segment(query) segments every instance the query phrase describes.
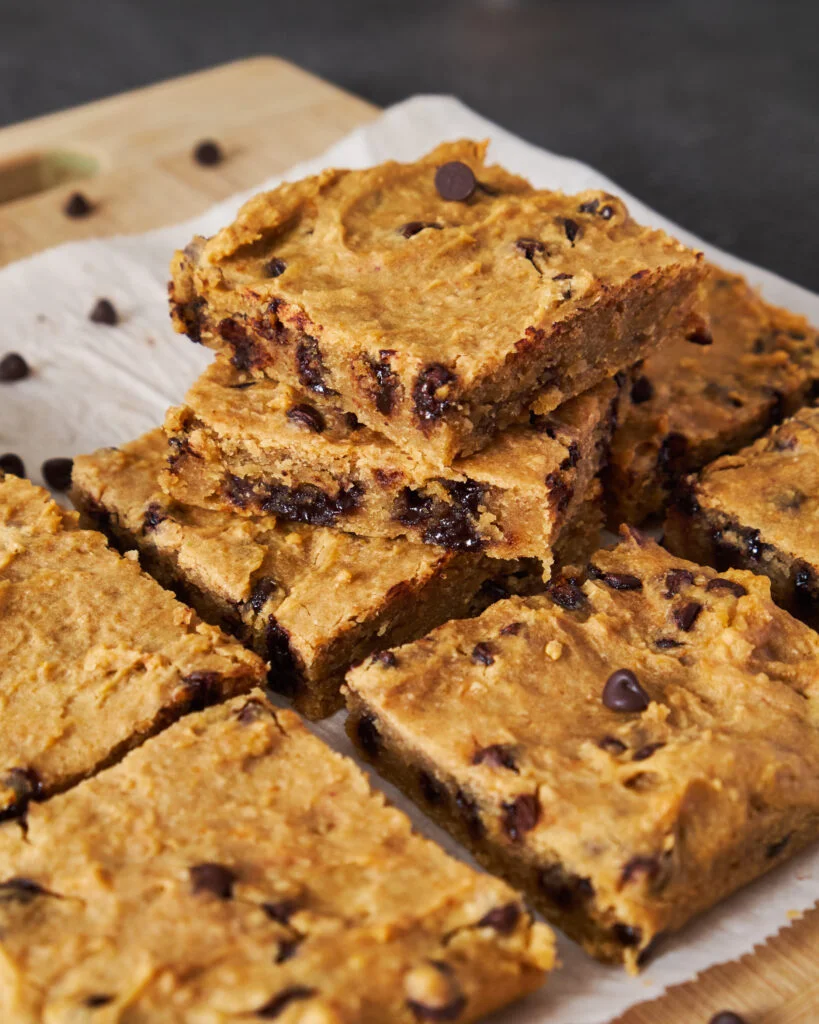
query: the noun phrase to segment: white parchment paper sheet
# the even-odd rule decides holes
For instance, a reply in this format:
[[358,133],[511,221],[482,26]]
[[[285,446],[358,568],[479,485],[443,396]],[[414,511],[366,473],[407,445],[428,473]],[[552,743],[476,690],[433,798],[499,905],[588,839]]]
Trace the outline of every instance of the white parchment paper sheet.
[[[161,422],[166,406],[178,402],[211,355],[172,332],[168,320],[166,286],[171,251],[186,244],[193,233],[210,234],[229,221],[245,195],[226,200],[191,222],[137,236],[67,244],[0,270],[0,352],[19,350],[36,370],[30,380],[0,387],[0,453],[13,450],[24,458],[30,476],[38,481],[41,460],[56,455],[71,455],[126,441]],[[562,968],[540,994],[496,1017],[498,1024],[605,1024],[633,1004],[660,995],[666,987],[690,979],[708,966],[743,955],[787,924],[789,912],[810,909],[819,895],[819,851],[810,851],[740,893],[686,929],[637,980],[591,961],[569,941],[561,939]],[[664,227],[727,267],[744,272],[769,300],[803,313],[819,324],[819,297],[768,272],[720,252],[653,212],[593,169],[527,144],[449,98],[417,97],[391,108],[378,120],[354,132],[318,158],[294,168],[284,177],[292,180],[327,166],[364,167],[386,159],[413,160],[441,141],[462,137],[491,138],[490,158],[527,177],[537,186],[574,192],[593,186],[622,194],[637,220]],[[87,315],[98,297],[109,297],[123,318],[117,328],[91,324]],[[457,854],[455,845],[427,821],[390,786],[381,784],[423,831]],[[315,728],[331,745],[347,753],[351,751],[339,715]],[[280,178],[259,184],[271,188]]]

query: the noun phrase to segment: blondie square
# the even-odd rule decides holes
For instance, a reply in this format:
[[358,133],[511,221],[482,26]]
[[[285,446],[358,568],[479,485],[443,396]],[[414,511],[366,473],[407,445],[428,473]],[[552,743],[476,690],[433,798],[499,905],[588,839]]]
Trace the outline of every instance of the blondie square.
[[632,383],[630,412],[616,432],[606,477],[608,516],[614,528],[622,522],[638,524],[651,515],[662,512],[682,475],[698,470],[718,456],[739,450],[784,417],[792,414],[808,400],[819,380],[819,336],[803,317],[766,303],[744,278],[711,265],[705,287],[704,307],[710,321],[710,333],[681,334],[648,358]]
[[819,837],[819,636],[772,603],[766,578],[734,570],[721,574],[671,555],[641,534],[627,533],[619,547],[597,553],[585,571],[554,582],[547,595],[498,602],[477,619],[445,624],[423,639],[381,655],[348,675],[349,733],[364,755],[475,853],[480,862],[527,892],[536,907],[599,958],[638,968],[655,949],[660,938]]
[[0,796],[0,820],[24,815],[31,800],[43,798],[66,788],[121,757],[123,753],[192,708],[249,690],[265,680],[264,663],[200,618],[141,571],[136,560],[118,555],[98,532],[79,529],[77,513],[63,511],[45,491],[20,478],[0,473]]
[[508,427],[481,452],[456,462],[448,469],[433,469],[341,411],[285,384],[243,374],[220,356],[192,387],[183,406],[170,410],[164,427],[170,444],[168,469],[161,476],[162,487],[182,503],[244,515],[273,514],[280,518],[339,528],[369,537],[405,537],[457,551],[481,551],[498,558],[538,558],[547,570],[553,562],[553,546],[583,500],[606,458],[617,416],[620,387],[610,379],[546,416],[533,414],[523,423]]
[[676,552],[724,568],[732,565],[769,576],[774,600],[815,627],[819,626],[819,408],[804,408],[798,414],[735,455],[726,456],[705,467],[699,479],[691,477],[667,513],[666,544]]
[[170,298],[174,325],[194,340],[229,353],[236,367],[338,399],[338,405],[409,452],[419,452],[432,464],[445,466],[484,447],[496,433],[519,417],[538,395],[545,413],[650,354],[675,325],[689,326],[703,269],[701,256],[659,231],[636,225],[619,199],[595,190],[572,196],[540,190],[484,161],[486,144],[466,141],[442,145],[413,164],[386,163],[363,171],[332,170],[257,196],[243,206],[233,223],[209,239],[197,238],[173,259]]
[[365,1022],[471,1021],[538,987],[554,962],[553,939],[545,925],[533,923],[517,894],[503,883],[470,869],[412,831],[409,820],[370,788],[361,770],[310,735],[292,712],[274,710],[259,691],[182,720],[108,770],[29,812],[27,836],[10,824],[0,827],[0,940],[3,969],[0,1016],[4,1023],[120,1021],[180,1024],[275,1020],[305,1024],[361,1024]]

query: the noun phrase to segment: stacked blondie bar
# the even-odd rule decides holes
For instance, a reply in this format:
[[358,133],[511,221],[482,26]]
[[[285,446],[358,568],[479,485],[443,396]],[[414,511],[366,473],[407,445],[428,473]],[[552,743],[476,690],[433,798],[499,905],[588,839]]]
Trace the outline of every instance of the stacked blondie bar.
[[[413,164],[328,172],[251,199],[230,226],[175,255],[169,296],[176,329],[216,351],[211,366],[149,435],[75,459],[72,494],[81,519],[11,473],[0,479],[0,690],[5,708],[0,786],[0,938],[9,985],[0,987],[3,1021],[75,1020],[95,1009],[162,1022],[275,1019],[312,1024],[472,1020],[537,987],[555,962],[551,931],[531,918],[518,891],[596,957],[640,968],[668,932],[816,838],[819,818],[819,637],[772,602],[769,584],[739,557],[721,563],[704,539],[717,515],[721,550],[743,551],[762,529],[776,598],[819,594],[819,557],[769,512],[797,516],[817,499],[813,411],[805,411],[746,453],[716,461],[697,484],[688,474],[752,441],[809,401],[819,368],[816,333],[800,318],[766,305],[747,285],[661,232],[638,226],[614,195],[548,193],[486,161],[482,143],[447,143]],[[414,834],[350,761],[335,755],[261,691],[267,685],[312,719],[348,706],[347,728],[359,751],[506,882],[473,871]],[[673,500],[669,534],[674,550],[707,563],[684,562],[635,528]],[[604,517],[627,523],[617,547],[598,551]],[[785,451],[792,462],[787,485],[763,487]],[[761,475],[755,503],[735,509],[751,474]]]

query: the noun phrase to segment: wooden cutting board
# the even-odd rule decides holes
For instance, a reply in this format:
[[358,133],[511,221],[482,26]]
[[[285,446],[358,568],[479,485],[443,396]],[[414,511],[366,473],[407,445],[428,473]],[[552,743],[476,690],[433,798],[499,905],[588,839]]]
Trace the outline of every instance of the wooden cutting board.
[[[317,154],[353,128],[377,116],[377,108],[281,60],[264,57],[234,63],[0,130],[0,266],[60,242],[92,236],[141,231],[186,219],[232,193],[250,187],[297,162]],[[660,1000],[635,1009],[618,1019],[618,1024],[705,1024],[718,1009],[732,1009],[746,1016],[749,1024],[816,1024],[819,1020],[819,911],[815,910],[743,961],[714,968],[694,982],[680,987]],[[202,167],[191,158],[194,145],[207,137],[219,141],[227,158],[215,167]],[[76,189],[81,189],[96,206],[92,216],[70,220],[61,210],[65,199]],[[13,346],[7,338],[0,349]]]

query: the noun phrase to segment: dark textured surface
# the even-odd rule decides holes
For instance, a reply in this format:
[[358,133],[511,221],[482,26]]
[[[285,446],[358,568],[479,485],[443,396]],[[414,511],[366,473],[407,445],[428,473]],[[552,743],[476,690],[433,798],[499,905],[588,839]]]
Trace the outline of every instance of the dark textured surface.
[[85,0],[0,0],[0,122],[8,123],[221,62],[258,53],[277,53],[381,105],[418,92],[449,92],[529,140],[589,162],[660,211],[717,244],[819,291],[819,57],[819,1],[811,0],[520,0],[416,0],[412,4],[385,0]]

